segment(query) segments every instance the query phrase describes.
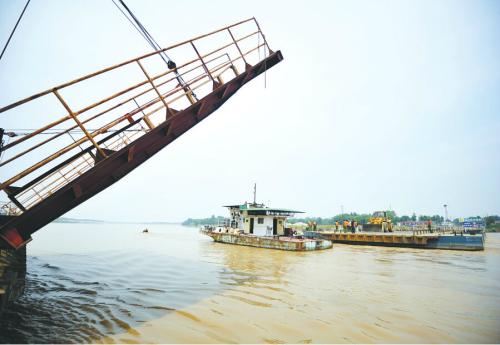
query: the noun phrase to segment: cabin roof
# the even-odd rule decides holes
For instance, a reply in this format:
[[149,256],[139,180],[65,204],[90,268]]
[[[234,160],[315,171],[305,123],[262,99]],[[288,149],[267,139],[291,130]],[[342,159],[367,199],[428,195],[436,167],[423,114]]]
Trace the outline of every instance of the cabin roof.
[[267,211],[276,212],[293,213],[306,213],[302,211],[288,209],[278,208],[259,207],[257,208],[247,208],[247,210],[256,211]]
[[274,212],[293,213],[306,213],[302,211],[301,211],[282,208],[275,208],[267,207],[262,204],[258,204],[254,206],[251,204],[244,204],[240,205],[227,205],[223,207],[232,208],[239,208],[242,212],[242,210],[253,211],[267,211]]

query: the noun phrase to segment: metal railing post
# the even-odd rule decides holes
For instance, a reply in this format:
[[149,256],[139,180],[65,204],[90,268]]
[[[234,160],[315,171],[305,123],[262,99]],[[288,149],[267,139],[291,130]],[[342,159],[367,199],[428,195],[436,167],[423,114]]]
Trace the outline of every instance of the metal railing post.
[[90,140],[97,150],[103,157],[108,157],[105,153],[98,145],[91,135],[85,128],[83,125],[64,100],[57,90],[58,89],[54,89],[53,92],[58,99],[62,104],[69,114],[77,124],[84,133],[86,137]]
[[272,50],[270,49],[264,34],[263,33],[255,17],[253,17],[253,19],[256,25],[259,32],[262,36],[265,44],[267,47],[270,54],[272,53]]
[[240,48],[231,31],[229,27],[228,29],[227,29],[233,41],[233,42],[236,46],[240,54],[240,55],[245,63],[246,65],[247,63],[247,62]]
[[[168,105],[152,80],[139,60],[137,60],[137,63],[146,77],[149,82],[150,83],[160,99],[164,105],[166,109],[167,112],[168,110]],[[149,119],[145,116],[144,115],[144,120],[147,125],[153,130],[154,126]]]
[[196,47],[193,42],[194,41],[190,41],[191,46],[192,46],[196,53],[200,61],[201,62],[204,69],[207,74],[211,79],[214,83],[214,79],[207,67],[204,61],[198,51]]

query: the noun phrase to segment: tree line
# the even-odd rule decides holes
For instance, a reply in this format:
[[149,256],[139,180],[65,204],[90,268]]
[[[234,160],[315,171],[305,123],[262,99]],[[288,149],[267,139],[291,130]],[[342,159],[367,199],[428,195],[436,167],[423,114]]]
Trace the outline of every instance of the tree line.
[[189,218],[183,222],[182,221],[182,225],[189,226],[213,225],[216,225],[226,217],[212,215],[211,217],[207,218],[198,218],[200,219]]
[[[366,224],[373,215],[371,214],[359,214],[355,212],[350,213],[340,214],[331,217],[324,218],[320,217],[291,218],[286,221],[289,223],[296,223],[300,222],[307,223],[311,221],[315,222],[319,225],[330,225],[335,223],[336,221],[341,222],[344,220],[353,220],[361,224]],[[393,223],[415,221],[426,221],[430,220],[434,223],[441,223],[444,221],[444,217],[440,215],[417,215],[414,212],[411,216],[405,215],[398,216],[394,211],[387,211],[387,215]],[[495,224],[495,222],[500,220],[500,216],[494,215],[483,218],[479,216],[472,216],[466,218],[471,219],[484,220],[487,227]],[[453,223],[459,224],[459,218],[454,218]]]
[[[355,212],[350,213],[340,214],[331,217],[324,218],[320,217],[290,218],[286,221],[292,224],[300,222],[306,223],[310,222],[315,222],[319,225],[328,225],[335,224],[336,221],[341,222],[344,220],[353,220],[361,224],[366,224],[372,216],[372,214],[359,214]],[[426,221],[430,220],[434,223],[441,223],[444,221],[444,217],[440,215],[416,215],[414,212],[411,216],[405,215],[399,216],[393,211],[387,211],[387,215],[393,223],[413,221]],[[208,218],[189,218],[182,223],[182,225],[189,226],[216,225],[226,217],[213,215]],[[500,224],[495,223],[500,220],[500,216],[496,215],[492,215],[483,218],[479,216],[466,217],[470,219],[484,220],[487,228],[500,228]],[[460,219],[456,218],[452,221],[458,225]]]

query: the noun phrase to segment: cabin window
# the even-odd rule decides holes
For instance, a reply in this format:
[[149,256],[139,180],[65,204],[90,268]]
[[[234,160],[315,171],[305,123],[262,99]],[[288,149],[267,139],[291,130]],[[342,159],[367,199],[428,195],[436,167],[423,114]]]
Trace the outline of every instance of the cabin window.
[[282,224],[282,220],[279,220],[279,224]]
[[245,218],[245,222],[249,222],[249,221],[248,217],[246,220]]
[[258,224],[264,224],[264,218],[258,218]]

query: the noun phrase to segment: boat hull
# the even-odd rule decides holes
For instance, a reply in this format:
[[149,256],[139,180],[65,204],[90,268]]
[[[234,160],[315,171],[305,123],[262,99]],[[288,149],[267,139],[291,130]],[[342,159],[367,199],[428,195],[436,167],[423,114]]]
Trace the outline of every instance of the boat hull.
[[324,239],[297,239],[285,237],[265,237],[249,235],[220,232],[208,231],[201,230],[201,233],[211,237],[216,242],[239,245],[263,248],[292,251],[307,251],[320,250],[332,248],[332,241]]

